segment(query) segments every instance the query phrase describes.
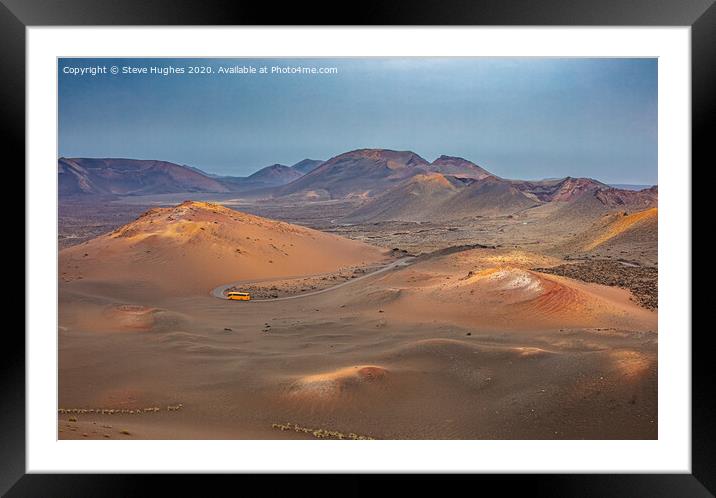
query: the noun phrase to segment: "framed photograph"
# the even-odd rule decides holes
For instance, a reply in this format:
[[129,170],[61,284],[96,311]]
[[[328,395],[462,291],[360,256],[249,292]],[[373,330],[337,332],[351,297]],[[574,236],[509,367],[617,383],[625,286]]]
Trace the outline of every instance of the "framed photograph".
[[708,346],[691,328],[691,165],[707,147],[706,125],[713,115],[716,8],[706,1],[629,4],[546,1],[526,10],[520,2],[365,7],[352,27],[298,8],[275,15],[256,5],[225,8],[205,3],[2,2],[4,128],[17,163],[25,165],[26,202],[25,337],[11,336],[5,372],[2,452],[2,492],[9,496],[133,494],[138,473],[422,473],[533,474],[521,482],[540,495],[712,496],[716,487]]

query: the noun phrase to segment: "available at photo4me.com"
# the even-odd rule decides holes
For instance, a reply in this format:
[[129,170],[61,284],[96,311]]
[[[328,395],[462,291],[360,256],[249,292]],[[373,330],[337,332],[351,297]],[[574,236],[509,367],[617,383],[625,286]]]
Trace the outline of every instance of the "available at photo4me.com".
[[308,66],[294,65],[245,65],[231,64],[214,66],[210,65],[186,65],[182,64],[142,65],[114,65],[97,64],[88,66],[64,65],[61,71],[63,75],[80,76],[125,75],[157,75],[161,76],[182,75],[322,75],[337,75],[340,69],[336,66],[323,67],[312,65]]

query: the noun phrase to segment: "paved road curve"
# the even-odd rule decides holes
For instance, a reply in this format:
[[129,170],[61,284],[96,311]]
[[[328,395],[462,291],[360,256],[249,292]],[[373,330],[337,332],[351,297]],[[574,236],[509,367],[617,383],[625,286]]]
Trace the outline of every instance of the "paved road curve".
[[[405,257],[391,263],[375,271],[324,289],[285,297],[265,299],[253,299],[248,302],[274,302],[307,297],[332,291],[359,281],[399,267],[404,267],[410,264],[414,257]],[[293,278],[291,277],[278,277],[274,279],[252,280],[244,280],[222,285],[212,289],[211,295],[217,298],[228,300],[224,293],[230,288],[236,286],[247,285],[258,282],[273,280],[284,280]],[[310,275],[303,277],[309,277]]]

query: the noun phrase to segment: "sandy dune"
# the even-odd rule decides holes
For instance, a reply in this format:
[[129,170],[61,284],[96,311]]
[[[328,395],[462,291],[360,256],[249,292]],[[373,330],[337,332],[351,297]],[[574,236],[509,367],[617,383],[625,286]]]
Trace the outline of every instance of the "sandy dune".
[[289,388],[288,395],[295,398],[299,398],[303,401],[320,400],[334,400],[368,384],[382,383],[386,380],[389,374],[388,370],[379,366],[371,365],[359,365],[316,374],[303,376],[296,380]]
[[244,279],[303,275],[333,271],[343,267],[369,264],[386,259],[380,250],[364,244],[313,230],[242,213],[215,204],[187,201],[174,208],[158,208],[148,211],[137,220],[122,227],[109,234],[60,252],[60,278],[64,281],[86,280],[115,282],[146,282],[166,293],[184,295],[206,292],[219,284]]
[[392,294],[393,298],[386,302],[384,308],[406,316],[462,325],[483,326],[497,329],[534,328],[592,327],[596,326],[625,327],[635,330],[656,330],[656,315],[640,307],[629,299],[628,291],[596,285],[534,271],[527,268],[534,266],[549,266],[553,259],[520,251],[500,251],[479,249],[449,255],[413,265],[409,268],[380,280],[364,291],[367,307],[374,306],[374,296]]
[[59,437],[65,439],[264,439],[329,437],[339,434],[385,439],[580,439],[657,438],[657,313],[635,305],[627,290],[582,282],[533,270],[563,264],[561,259],[517,248],[481,248],[421,256],[404,265],[326,292],[278,302],[233,302],[210,297],[208,289],[235,280],[330,272],[338,268],[386,261],[383,252],[365,244],[203,203],[185,203],[175,208],[154,210],[113,233],[61,252],[60,264]]

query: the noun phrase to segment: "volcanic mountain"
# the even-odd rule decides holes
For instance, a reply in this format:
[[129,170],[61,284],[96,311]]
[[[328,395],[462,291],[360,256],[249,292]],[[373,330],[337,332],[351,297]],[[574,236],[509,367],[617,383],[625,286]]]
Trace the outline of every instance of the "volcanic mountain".
[[472,216],[499,215],[511,214],[539,205],[540,203],[528,197],[509,182],[492,176],[471,183],[439,207],[437,211],[444,219],[453,219]]
[[150,209],[134,221],[110,233],[79,245],[62,250],[59,257],[60,276],[62,281],[109,282],[115,285],[141,285],[162,290],[165,294],[180,295],[205,293],[217,285],[245,279],[290,276],[328,272],[343,267],[381,261],[384,257],[382,250],[362,243],[302,227],[242,213],[211,203],[187,201],[175,207]]
[[279,190],[278,196],[295,195],[308,198],[342,198],[374,196],[387,190],[406,179],[426,171],[429,164],[425,159],[410,151],[397,151],[381,149],[361,149],[342,154],[330,159],[309,173]]
[[461,180],[437,173],[426,173],[416,175],[405,182],[396,186],[375,198],[370,200],[348,216],[344,221],[355,222],[394,220],[407,221],[422,221],[434,218],[436,208],[458,193],[459,189],[465,187]]
[[578,198],[586,194],[593,194],[602,189],[610,188],[605,184],[589,178],[580,178],[564,177],[566,178],[534,181],[528,181],[516,180],[512,181],[514,186],[526,194],[544,202],[559,201],[570,201]]
[[435,173],[419,174],[375,198],[369,200],[358,209],[349,215],[346,221],[352,222],[381,221],[393,220],[402,221],[443,221],[475,216],[511,214],[541,204],[524,194],[509,182],[490,175],[478,180],[471,178],[463,178]]
[[593,197],[608,208],[617,208],[621,206],[639,209],[655,207],[658,199],[658,188],[654,186],[646,189],[636,191],[611,187],[599,181],[589,178],[577,178],[568,177],[561,179],[534,181],[512,181],[513,185],[526,194],[544,202],[571,202]]
[[246,183],[259,184],[266,186],[277,186],[287,184],[303,176],[303,173],[291,167],[279,164],[273,164],[273,165],[265,167],[257,171],[246,178]]
[[538,181],[511,181],[512,185],[529,197],[545,203],[536,209],[536,214],[544,217],[544,222],[549,224],[554,223],[560,224],[577,221],[585,228],[592,222],[597,220],[604,215],[615,210],[634,212],[656,207],[658,203],[658,190],[656,186],[639,191],[627,190],[614,188],[592,179],[567,177],[563,179],[558,179]]
[[291,166],[291,168],[303,174],[306,174],[313,170],[323,163],[324,161],[320,160],[308,159],[304,159],[295,164]]
[[270,192],[275,188],[288,184],[301,177],[308,171],[322,163],[322,161],[305,159],[292,166],[287,166],[280,164],[274,164],[263,168],[246,177],[223,176],[216,179],[233,192],[247,193],[250,192],[261,192],[265,194]]
[[601,189],[595,193],[595,197],[606,206],[613,208],[625,207],[632,209],[640,209],[655,208],[658,203],[658,186],[652,186],[652,187],[636,191],[613,188]]
[[442,155],[427,167],[431,171],[460,178],[470,178],[478,180],[494,176],[491,173],[477,165],[463,158]]
[[60,196],[107,195],[132,195],[189,192],[228,192],[228,188],[218,181],[190,168],[164,161],[125,159],[62,158],[58,159],[58,183]]
[[94,195],[139,195],[199,192],[245,192],[260,189],[268,189],[285,185],[292,182],[324,162],[319,160],[305,159],[292,166],[276,164],[260,169],[248,177],[228,176],[207,173],[196,167],[176,164],[164,161],[109,158],[104,159],[84,158],[59,158],[58,163],[58,176],[59,194],[61,198]]

